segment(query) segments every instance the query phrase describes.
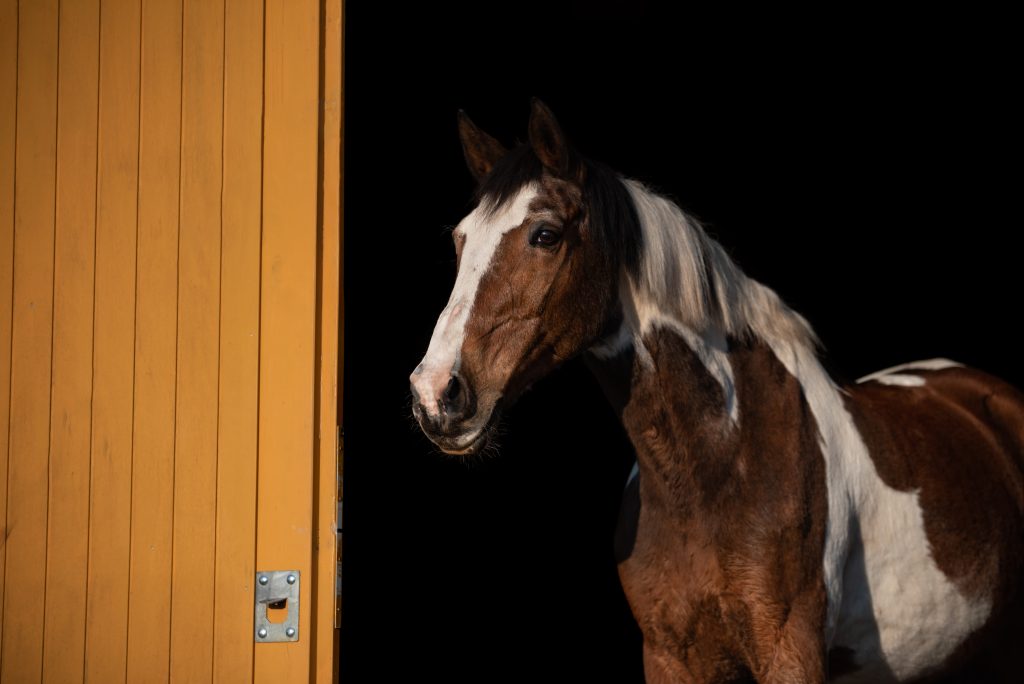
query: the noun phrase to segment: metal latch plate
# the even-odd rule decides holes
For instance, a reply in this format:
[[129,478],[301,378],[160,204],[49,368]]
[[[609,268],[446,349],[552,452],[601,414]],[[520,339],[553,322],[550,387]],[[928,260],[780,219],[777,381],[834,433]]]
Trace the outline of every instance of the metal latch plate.
[[[285,571],[265,571],[256,573],[255,581],[255,622],[254,639],[256,643],[279,642],[294,642],[299,640],[299,615],[300,573],[295,569]],[[282,610],[286,610],[283,621],[271,622],[269,616]]]

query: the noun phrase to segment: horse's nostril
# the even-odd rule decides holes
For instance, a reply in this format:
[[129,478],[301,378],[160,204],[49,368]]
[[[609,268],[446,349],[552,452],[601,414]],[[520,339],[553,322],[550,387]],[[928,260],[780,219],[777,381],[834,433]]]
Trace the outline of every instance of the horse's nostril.
[[450,379],[448,384],[443,394],[443,401],[446,408],[451,412],[456,411],[459,407],[461,397],[463,393],[461,383],[457,376],[453,375]]

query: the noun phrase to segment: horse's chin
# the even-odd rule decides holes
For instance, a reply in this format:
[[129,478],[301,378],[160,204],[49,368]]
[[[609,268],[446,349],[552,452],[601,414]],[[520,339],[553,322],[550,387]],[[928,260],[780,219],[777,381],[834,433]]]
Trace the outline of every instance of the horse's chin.
[[472,429],[461,435],[454,437],[428,436],[435,445],[445,454],[462,457],[471,457],[484,451],[490,442],[496,425],[500,419],[500,411],[495,406],[484,421],[477,427]]
[[484,450],[489,441],[489,437],[485,429],[480,435],[473,438],[467,446],[461,448],[454,446],[443,445],[438,443],[437,446],[446,454],[454,456],[469,457],[479,453]]

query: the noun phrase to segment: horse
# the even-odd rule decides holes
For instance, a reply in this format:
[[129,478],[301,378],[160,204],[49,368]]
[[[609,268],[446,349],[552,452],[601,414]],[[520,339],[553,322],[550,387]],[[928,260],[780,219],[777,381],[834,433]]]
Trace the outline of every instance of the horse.
[[457,126],[467,166],[478,184],[475,207],[452,232],[458,273],[448,303],[439,316],[425,355],[410,377],[414,415],[425,435],[445,453],[467,457],[486,448],[502,410],[532,384],[571,358],[582,356],[617,413],[635,450],[636,463],[626,483],[614,542],[621,584],[643,636],[643,664],[647,682],[903,682],[962,676],[971,681],[1017,681],[1014,647],[1022,642],[1024,554],[1024,395],[1000,379],[945,359],[907,363],[840,387],[818,361],[819,343],[811,326],[771,289],[747,276],[700,224],[676,204],[573,149],[549,107],[533,101],[526,142],[508,149],[460,112]]

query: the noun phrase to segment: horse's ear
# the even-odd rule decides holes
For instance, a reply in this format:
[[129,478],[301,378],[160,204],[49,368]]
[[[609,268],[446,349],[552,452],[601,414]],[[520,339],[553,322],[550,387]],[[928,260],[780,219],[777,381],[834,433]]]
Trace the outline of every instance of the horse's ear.
[[490,172],[494,166],[507,152],[506,148],[499,142],[476,126],[464,111],[460,110],[458,114],[458,124],[460,138],[466,162],[471,173],[478,182],[482,181]]
[[535,154],[546,168],[560,176],[566,176],[569,170],[570,150],[559,125],[554,115],[546,105],[538,99],[533,98],[529,126],[529,140]]

